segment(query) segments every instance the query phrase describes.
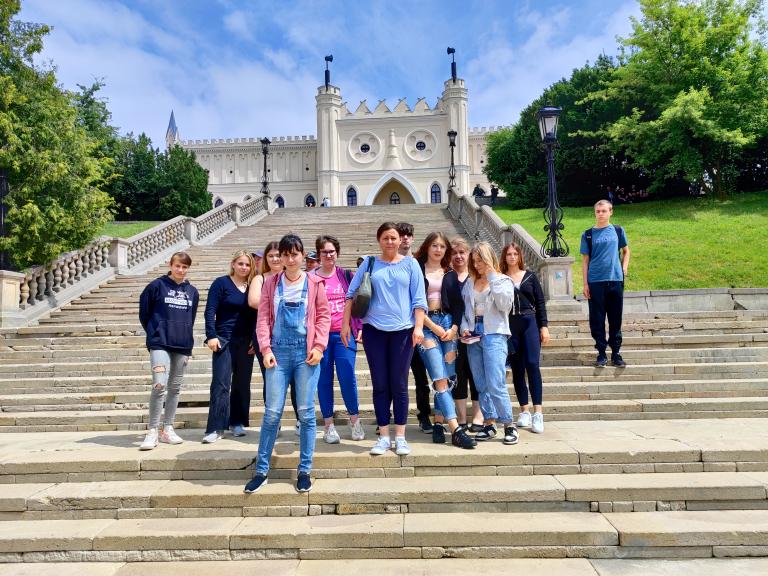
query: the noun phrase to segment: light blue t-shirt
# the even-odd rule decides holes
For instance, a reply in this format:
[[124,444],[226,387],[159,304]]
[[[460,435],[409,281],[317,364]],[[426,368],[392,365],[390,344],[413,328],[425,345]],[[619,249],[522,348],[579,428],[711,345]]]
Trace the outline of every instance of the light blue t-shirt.
[[[413,327],[415,323],[414,310],[418,308],[428,310],[427,305],[423,274],[416,260],[408,256],[396,263],[388,263],[375,256],[371,279],[373,294],[366,317],[362,318],[363,323],[369,324],[380,330],[390,332],[402,330]],[[359,267],[349,286],[346,296],[347,300],[353,298],[368,267],[369,255]]]
[[[588,275],[588,283],[610,281],[623,281],[624,278],[618,251],[628,245],[624,229],[620,228],[619,235],[613,225],[609,225],[603,228],[592,227],[592,251],[589,262]],[[581,238],[580,253],[584,255],[590,255],[586,239],[586,233],[583,233]]]

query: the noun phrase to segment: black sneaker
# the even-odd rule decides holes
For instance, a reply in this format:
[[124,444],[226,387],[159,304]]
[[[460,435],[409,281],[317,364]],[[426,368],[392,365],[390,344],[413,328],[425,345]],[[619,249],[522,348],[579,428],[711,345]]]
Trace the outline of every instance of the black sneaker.
[[474,437],[476,441],[485,441],[493,439],[497,435],[497,431],[495,425],[491,424],[483,427],[483,429],[479,432]]
[[299,493],[305,493],[311,491],[312,487],[312,483],[311,478],[309,473],[304,472],[300,472],[297,479],[296,486],[296,491]]
[[611,362],[612,366],[617,367],[626,367],[626,363],[618,352],[611,355]]
[[268,478],[264,475],[260,474],[256,474],[246,485],[244,489],[244,493],[250,494],[254,493],[258,491],[265,485],[268,483]]
[[473,423],[469,426],[468,431],[472,433],[476,433],[481,432],[484,428],[484,424],[479,424]]
[[503,443],[507,445],[513,445],[518,443],[519,439],[518,431],[515,426],[506,426],[504,429],[504,434]]
[[465,449],[472,449],[476,447],[477,443],[475,439],[469,436],[463,428],[459,426],[452,434],[452,444],[457,447]]
[[432,437],[433,443],[438,444],[442,444],[446,443],[445,429],[441,423],[435,423],[432,430]]
[[433,426],[428,416],[424,418],[419,418],[419,427],[422,432],[426,434],[429,434],[433,432]]
[[607,366],[607,356],[603,353],[599,353],[596,360],[594,366],[598,368],[603,368]]

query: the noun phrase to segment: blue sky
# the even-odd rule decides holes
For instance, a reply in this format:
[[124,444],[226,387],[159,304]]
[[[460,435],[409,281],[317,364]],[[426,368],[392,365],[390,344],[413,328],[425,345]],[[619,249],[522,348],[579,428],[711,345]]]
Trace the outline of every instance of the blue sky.
[[172,108],[183,139],[308,135],[316,132],[314,95],[323,81],[324,55],[333,53],[332,80],[352,110],[365,98],[372,105],[385,98],[392,107],[404,96],[411,106],[422,96],[433,106],[451,72],[446,46],[455,46],[459,76],[465,79],[470,93],[470,126],[506,125],[516,122],[520,111],[546,87],[602,53],[617,54],[617,37],[630,33],[630,16],[640,14],[636,0],[482,1],[427,0],[420,2],[283,1],[175,0],[23,0],[20,20],[47,23],[54,28],[46,41],[42,59],[53,61],[61,84],[68,89],[103,77],[114,124],[123,132],[146,132],[160,147]]

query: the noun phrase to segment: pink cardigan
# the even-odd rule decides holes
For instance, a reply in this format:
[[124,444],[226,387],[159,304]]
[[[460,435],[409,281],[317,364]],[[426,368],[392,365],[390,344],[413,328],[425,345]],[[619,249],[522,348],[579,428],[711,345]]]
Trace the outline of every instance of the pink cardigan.
[[[331,320],[330,310],[324,286],[324,281],[321,277],[308,273],[307,334],[307,350],[308,354],[314,347],[324,353],[328,343]],[[279,273],[268,278],[263,285],[259,304],[256,334],[260,351],[265,355],[271,352],[271,341],[272,329],[275,323],[274,308],[274,297],[278,282],[285,273]]]

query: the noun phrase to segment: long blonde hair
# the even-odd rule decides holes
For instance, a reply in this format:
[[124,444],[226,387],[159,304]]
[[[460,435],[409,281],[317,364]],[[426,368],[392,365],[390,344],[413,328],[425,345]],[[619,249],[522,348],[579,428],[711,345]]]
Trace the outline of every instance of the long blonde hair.
[[486,242],[477,242],[472,248],[469,255],[468,264],[469,271],[474,283],[480,276],[480,275],[474,265],[473,255],[477,254],[483,262],[498,273],[500,272],[498,259],[491,245]]
[[234,277],[234,263],[241,257],[247,257],[250,264],[250,272],[247,278],[247,282],[249,285],[256,274],[255,263],[250,251],[244,250],[239,250],[234,252],[231,258],[229,268],[229,275]]

